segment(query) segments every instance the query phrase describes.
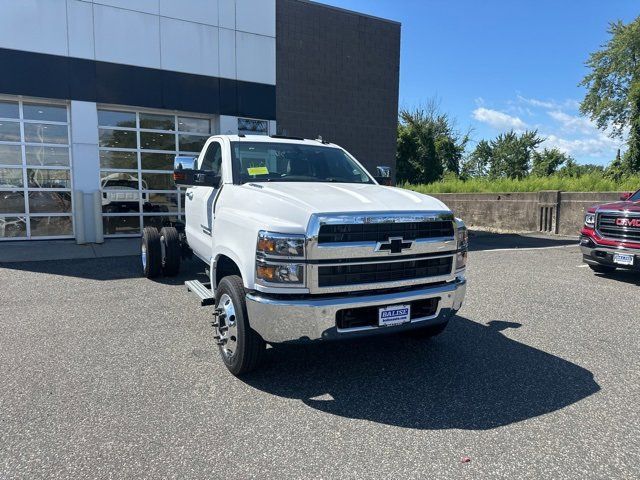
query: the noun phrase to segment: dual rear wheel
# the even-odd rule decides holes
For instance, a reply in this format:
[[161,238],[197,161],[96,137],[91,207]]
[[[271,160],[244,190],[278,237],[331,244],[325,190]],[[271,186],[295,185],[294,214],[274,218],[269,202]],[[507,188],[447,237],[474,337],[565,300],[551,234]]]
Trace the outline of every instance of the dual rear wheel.
[[181,248],[179,235],[175,227],[164,227],[159,231],[154,227],[144,227],[141,243],[141,259],[143,274],[146,278],[155,278],[161,275],[172,277],[179,273],[181,260]]

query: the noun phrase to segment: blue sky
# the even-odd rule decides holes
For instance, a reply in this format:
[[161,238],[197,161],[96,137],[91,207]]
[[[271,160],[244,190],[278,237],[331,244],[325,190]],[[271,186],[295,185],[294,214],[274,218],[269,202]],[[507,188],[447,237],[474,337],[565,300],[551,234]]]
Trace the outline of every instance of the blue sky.
[[455,117],[461,131],[472,126],[474,143],[483,138],[491,139],[504,130],[535,128],[547,139],[544,145],[557,147],[569,153],[581,163],[607,164],[614,157],[620,141],[611,139],[596,129],[590,121],[579,114],[578,105],[585,92],[578,84],[588,70],[583,65],[589,54],[605,42],[608,23],[619,19],[628,22],[640,14],[640,4],[635,0],[320,0],[325,3],[402,22],[400,107],[415,107],[434,97],[438,98],[442,109]]

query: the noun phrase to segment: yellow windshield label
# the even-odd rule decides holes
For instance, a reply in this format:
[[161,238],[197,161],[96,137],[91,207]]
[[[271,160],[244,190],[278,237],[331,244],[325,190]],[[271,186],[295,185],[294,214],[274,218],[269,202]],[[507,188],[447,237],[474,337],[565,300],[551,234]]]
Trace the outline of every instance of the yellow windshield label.
[[269,172],[266,166],[263,166],[259,167],[251,167],[247,168],[248,174],[253,176],[254,175],[264,175],[269,174]]

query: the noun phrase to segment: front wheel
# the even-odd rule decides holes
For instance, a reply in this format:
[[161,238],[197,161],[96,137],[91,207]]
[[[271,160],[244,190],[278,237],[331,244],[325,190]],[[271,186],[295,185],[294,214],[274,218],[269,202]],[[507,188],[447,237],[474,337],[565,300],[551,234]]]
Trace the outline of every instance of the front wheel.
[[595,265],[589,264],[590,269],[595,273],[606,274],[615,272],[616,268],[614,267],[603,265]]
[[227,368],[233,375],[238,376],[252,371],[261,363],[266,346],[262,338],[250,328],[245,299],[245,289],[241,278],[236,275],[224,277],[216,289],[216,319],[214,323],[215,335],[223,362]]

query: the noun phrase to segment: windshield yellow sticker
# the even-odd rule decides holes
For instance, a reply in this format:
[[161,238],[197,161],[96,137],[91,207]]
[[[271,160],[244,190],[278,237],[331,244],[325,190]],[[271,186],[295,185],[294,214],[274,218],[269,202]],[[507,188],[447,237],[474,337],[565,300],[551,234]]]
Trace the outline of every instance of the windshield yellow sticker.
[[265,175],[269,174],[269,172],[266,166],[262,166],[258,167],[251,167],[247,168],[248,174],[253,176],[256,175]]

